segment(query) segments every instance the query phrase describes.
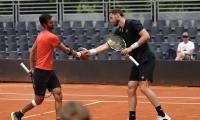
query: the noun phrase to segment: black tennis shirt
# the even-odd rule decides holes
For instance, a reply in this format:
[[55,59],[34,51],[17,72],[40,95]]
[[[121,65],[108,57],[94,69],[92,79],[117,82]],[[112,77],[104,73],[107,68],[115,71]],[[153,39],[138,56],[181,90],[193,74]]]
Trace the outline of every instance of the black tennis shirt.
[[[113,33],[116,34],[122,37],[125,41],[127,45],[127,47],[130,47],[131,45],[139,40],[141,36],[139,34],[140,31],[144,28],[140,21],[138,20],[127,20],[125,21],[125,25],[122,33],[120,30],[120,28],[117,28],[115,32]],[[142,45],[135,49],[130,53],[128,54],[135,58],[138,62],[142,62],[150,58],[154,58],[154,56],[150,49],[148,45],[148,43],[146,43]]]

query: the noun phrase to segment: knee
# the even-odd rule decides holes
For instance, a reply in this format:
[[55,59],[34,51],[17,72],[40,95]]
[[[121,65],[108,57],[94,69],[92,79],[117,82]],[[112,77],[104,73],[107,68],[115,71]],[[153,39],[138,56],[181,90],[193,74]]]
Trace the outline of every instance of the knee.
[[133,85],[128,85],[128,91],[127,91],[129,96],[137,95],[136,94],[137,86]]
[[54,94],[56,102],[57,101],[62,101],[62,92],[61,91],[56,91]]
[[140,85],[140,90],[142,93],[146,93],[148,90],[149,89],[148,86],[144,85],[142,85],[141,87]]
[[43,103],[44,99],[45,98],[36,98],[35,101],[36,104],[39,105]]

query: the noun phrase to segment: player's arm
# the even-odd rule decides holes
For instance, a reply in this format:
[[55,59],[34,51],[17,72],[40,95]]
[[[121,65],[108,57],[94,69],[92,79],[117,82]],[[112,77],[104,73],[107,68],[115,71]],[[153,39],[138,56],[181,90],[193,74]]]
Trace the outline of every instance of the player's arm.
[[80,57],[81,55],[81,53],[75,51],[67,47],[62,43],[60,42],[61,43],[57,43],[59,44],[55,47],[60,50],[67,55],[73,55],[75,57]]
[[31,72],[33,72],[35,67],[35,58],[37,46],[36,42],[35,41],[30,51],[29,60],[29,61]]
[[91,55],[99,54],[104,52],[108,50],[109,48],[110,50],[109,44],[108,46],[107,42],[103,44],[97,47],[98,48],[90,49],[89,51]]

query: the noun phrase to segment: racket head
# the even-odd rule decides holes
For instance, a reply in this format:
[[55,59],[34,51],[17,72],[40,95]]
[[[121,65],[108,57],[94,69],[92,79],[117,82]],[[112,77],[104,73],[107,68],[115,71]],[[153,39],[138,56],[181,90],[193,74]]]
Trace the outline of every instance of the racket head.
[[126,44],[123,38],[115,34],[109,34],[107,38],[106,39],[107,43],[110,47],[112,49],[116,51],[120,51],[126,48]]

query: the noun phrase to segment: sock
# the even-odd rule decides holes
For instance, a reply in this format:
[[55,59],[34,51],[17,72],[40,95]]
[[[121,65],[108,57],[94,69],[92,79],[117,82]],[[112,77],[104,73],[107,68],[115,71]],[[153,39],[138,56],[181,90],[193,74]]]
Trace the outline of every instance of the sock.
[[25,115],[20,111],[18,111],[17,113],[16,111],[16,115],[21,118],[22,117]]
[[129,111],[129,120],[136,120],[136,112],[134,111]]
[[162,106],[157,106],[156,109],[158,115],[162,117],[165,117],[165,114],[161,107]]

